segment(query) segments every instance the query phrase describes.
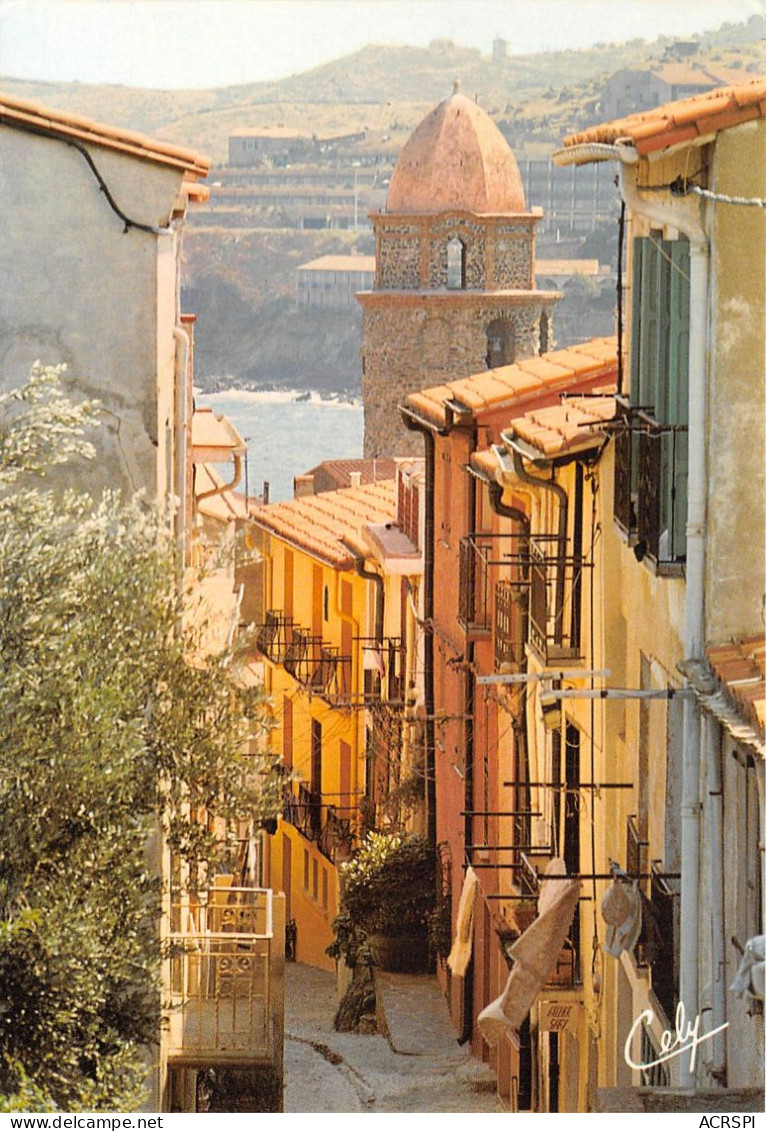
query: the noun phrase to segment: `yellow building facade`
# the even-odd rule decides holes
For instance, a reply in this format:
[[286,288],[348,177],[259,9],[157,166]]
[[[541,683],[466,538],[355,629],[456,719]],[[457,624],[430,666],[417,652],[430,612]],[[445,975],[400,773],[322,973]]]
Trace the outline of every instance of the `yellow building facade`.
[[[351,544],[367,525],[384,526],[395,518],[395,483],[388,480],[259,508],[253,517],[263,558],[263,617],[256,638],[264,663],[264,683],[273,711],[271,747],[285,769],[284,813],[269,841],[266,860],[270,886],[286,894],[289,945],[296,960],[334,971],[335,963],[324,953],[333,939],[332,924],[339,907],[338,865],[348,858],[361,832],[375,823],[374,804],[366,762],[366,703],[380,653],[377,642],[382,577],[369,568],[359,547]],[[382,658],[386,677],[395,657]]]

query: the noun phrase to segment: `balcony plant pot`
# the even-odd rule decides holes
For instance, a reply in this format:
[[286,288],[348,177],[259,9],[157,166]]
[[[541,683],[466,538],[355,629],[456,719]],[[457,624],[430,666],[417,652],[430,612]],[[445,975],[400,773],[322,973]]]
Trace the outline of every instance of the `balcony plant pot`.
[[376,967],[386,972],[407,973],[427,973],[429,964],[429,943],[427,935],[389,935],[380,933],[368,935],[367,944]]
[[436,899],[436,869],[435,852],[423,837],[397,832],[369,832],[352,859],[341,865],[341,905],[355,935],[363,937],[372,962],[381,969],[402,972],[426,971],[429,963],[429,926],[432,922]]
[[522,900],[516,903],[513,907],[511,913],[514,922],[520,934],[527,930],[537,916],[537,906],[535,901]]

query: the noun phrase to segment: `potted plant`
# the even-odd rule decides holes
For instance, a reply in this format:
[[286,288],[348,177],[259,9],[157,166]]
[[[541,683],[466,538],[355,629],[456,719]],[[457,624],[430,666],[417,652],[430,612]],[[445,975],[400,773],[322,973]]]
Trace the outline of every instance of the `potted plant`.
[[537,916],[537,904],[535,900],[529,899],[524,899],[518,901],[513,904],[511,912],[512,917],[519,931],[523,933],[531,924]]
[[341,866],[343,907],[354,925],[365,933],[367,945],[376,964],[383,969],[412,972],[425,971],[428,965],[429,945],[429,925],[436,904],[435,853],[424,837],[395,833],[373,833],[368,834],[354,858]]

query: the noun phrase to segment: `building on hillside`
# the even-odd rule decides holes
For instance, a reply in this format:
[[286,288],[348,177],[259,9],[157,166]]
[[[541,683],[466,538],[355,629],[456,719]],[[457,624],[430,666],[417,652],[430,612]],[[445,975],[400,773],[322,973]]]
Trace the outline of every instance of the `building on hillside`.
[[[524,187],[526,199],[534,202],[543,212],[536,229],[538,249],[543,248],[545,255],[551,257],[576,254],[578,245],[586,236],[613,222],[618,211],[615,199],[613,180],[606,169],[597,165],[571,168],[559,168],[547,157],[519,157],[518,164]],[[572,247],[564,253],[556,245],[563,242]]]
[[332,459],[324,461],[304,474],[296,477],[294,483],[294,493],[296,498],[352,486],[359,486],[397,477],[397,462],[392,459]]
[[687,98],[719,88],[725,85],[742,82],[745,77],[741,71],[708,66],[698,62],[668,61],[652,67],[619,70],[609,78],[605,84],[599,102],[599,114],[606,118],[615,118],[652,109],[667,101]]
[[[763,856],[764,754],[763,706],[764,468],[740,454],[763,451],[766,280],[763,271],[766,126],[763,116],[765,83],[757,80],[672,103],[568,137],[557,161],[614,161],[630,218],[627,358],[613,431],[613,522],[604,527],[607,562],[605,665],[635,696],[623,719],[605,720],[605,743],[639,785],[625,847],[628,871],[642,875],[642,907],[656,900],[661,959],[654,968],[650,915],[637,947],[608,962],[602,993],[603,1034],[613,1043],[598,1068],[601,1087],[671,1086],[645,1102],[677,1110],[680,1103],[697,1104],[690,1110],[763,1102],[762,948],[764,872]],[[700,1018],[700,1032],[716,1035],[699,1046],[696,1056],[662,1057],[661,1030],[671,1028],[679,1001],[691,1023]],[[636,1033],[632,1069],[621,1053],[632,1024]],[[737,979],[738,968],[745,954],[754,964]],[[639,1020],[647,1002],[653,1014],[644,1025]],[[676,701],[661,697],[671,688],[679,692]]]
[[[594,520],[582,489],[585,472],[604,440],[580,422],[597,423],[603,414],[602,392],[614,387],[618,365],[614,339],[554,352],[410,394],[402,410],[404,421],[426,437],[426,531],[424,588],[425,662],[426,762],[433,785],[428,812],[434,815],[430,830],[449,880],[454,932],[466,868],[470,866],[478,877],[471,964],[456,972],[443,964],[439,972],[457,1034],[493,1065],[504,1105],[513,1110],[540,1110],[541,1089],[561,1089],[562,1110],[576,1110],[584,1095],[566,1055],[549,1070],[541,1038],[525,1023],[519,1052],[508,1039],[490,1052],[475,1019],[501,992],[509,971],[506,949],[518,935],[522,895],[533,901],[539,874],[551,857],[563,855],[571,868],[578,842],[564,803],[566,772],[561,749],[553,766],[549,747],[530,747],[537,704],[523,681],[558,666],[582,666],[580,625],[569,611],[588,607]],[[577,444],[567,436],[530,481],[502,483],[493,449],[510,430],[547,413],[568,419],[561,401],[580,393],[585,404],[598,403],[599,413],[572,409]],[[580,935],[561,947],[548,996],[563,995],[571,1008],[574,1040],[582,1014]],[[580,493],[579,507],[571,506],[562,525],[561,497],[572,483]],[[556,782],[556,790],[530,792],[529,781]],[[519,681],[505,685],[498,677],[510,675]],[[541,458],[534,452],[524,458],[532,465]]]
[[400,423],[397,407],[409,393],[426,386],[547,352],[553,341],[552,313],[558,294],[534,289],[534,232],[541,213],[526,210],[523,187],[513,154],[494,123],[478,104],[455,91],[420,123],[400,153],[388,191],[385,209],[371,216],[377,240],[375,288],[358,296],[363,310],[362,353],[362,391],[365,407],[365,457],[413,454],[420,444]]
[[[339,906],[338,865],[348,857],[365,831],[398,822],[401,808],[395,788],[399,780],[407,687],[418,684],[417,674],[407,670],[418,650],[405,654],[405,642],[414,638],[411,604],[417,609],[421,555],[411,536],[418,527],[409,511],[404,530],[397,530],[397,493],[410,502],[417,489],[416,471],[404,464],[393,479],[332,491],[258,508],[251,517],[265,565],[264,609],[256,640],[265,665],[265,687],[274,704],[272,746],[286,773],[284,814],[271,841],[267,861],[272,886],[285,892],[294,958],[332,971],[336,965],[324,952],[333,939],[332,923]],[[418,767],[418,758],[412,753],[408,763]],[[409,706],[414,713],[418,706],[416,695]],[[396,813],[388,806],[392,794]]]
[[296,274],[296,299],[298,307],[307,306],[333,308],[357,308],[355,296],[357,291],[370,289],[374,280],[375,266],[375,256],[349,255],[333,255],[318,258],[298,267]]
[[267,126],[257,129],[240,129],[229,135],[229,166],[250,166],[265,163],[279,165],[333,152],[341,145],[362,141],[366,138],[366,131],[339,132],[321,135],[313,134],[283,126]]

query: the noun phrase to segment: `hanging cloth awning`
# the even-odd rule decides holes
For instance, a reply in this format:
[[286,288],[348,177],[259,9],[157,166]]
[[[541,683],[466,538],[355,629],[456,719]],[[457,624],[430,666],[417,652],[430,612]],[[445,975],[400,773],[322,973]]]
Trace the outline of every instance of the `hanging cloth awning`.
[[473,942],[473,929],[474,911],[478,888],[478,878],[473,868],[469,866],[465,874],[458,909],[454,940],[446,963],[455,977],[464,977],[471,958]]
[[527,1016],[538,994],[553,972],[570,927],[580,894],[581,884],[579,880],[545,878],[555,876],[566,877],[566,868],[562,858],[554,858],[549,864],[541,881],[537,917],[509,950],[514,964],[502,994],[479,1013],[477,1021],[480,1032],[490,1046],[496,1045],[505,1035],[519,1048],[517,1030]]

